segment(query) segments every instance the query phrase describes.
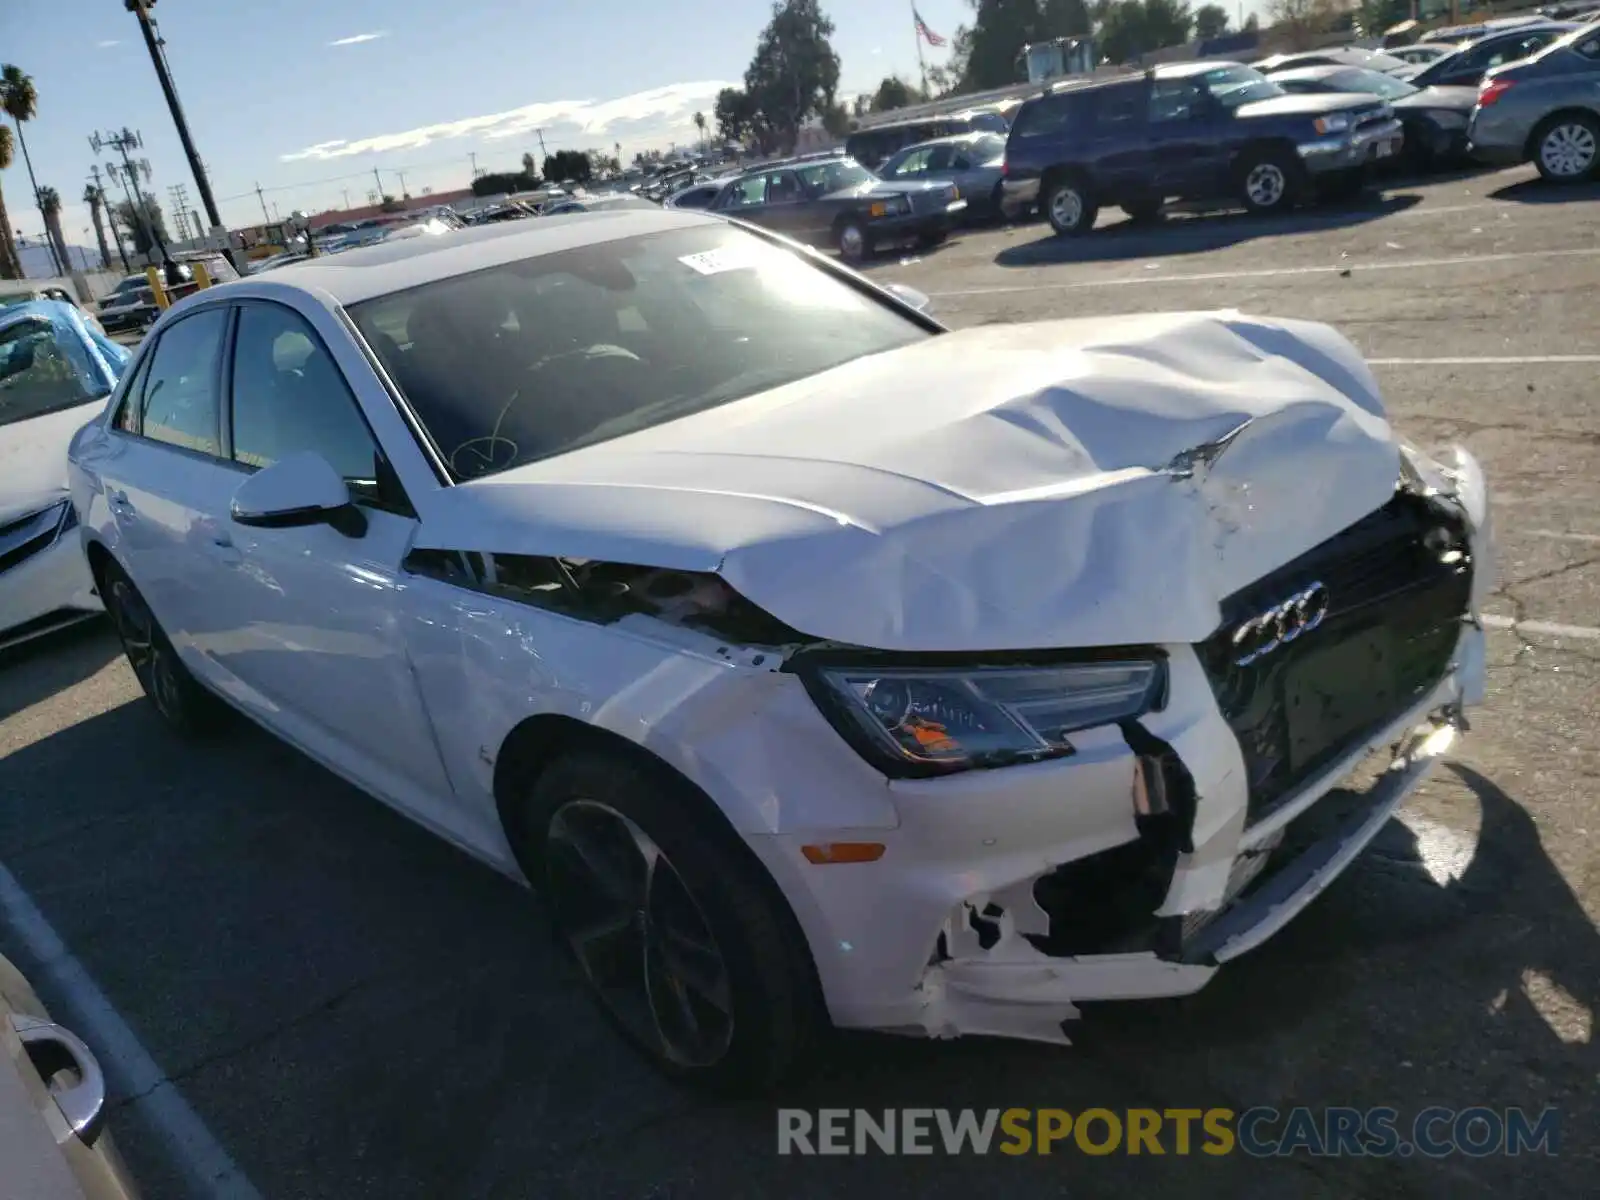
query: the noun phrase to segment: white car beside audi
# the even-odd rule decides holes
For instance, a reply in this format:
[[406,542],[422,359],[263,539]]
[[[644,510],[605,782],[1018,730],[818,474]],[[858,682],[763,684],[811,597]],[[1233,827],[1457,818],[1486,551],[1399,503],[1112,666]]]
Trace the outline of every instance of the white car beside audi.
[[395,241],[207,290],[163,314],[107,410],[71,447],[72,484],[87,556],[143,687],[172,726],[202,734],[235,709],[467,851],[531,882],[607,1014],[660,1068],[706,1086],[766,1085],[796,1067],[826,1024],[945,1036],[977,1032],[1059,1042],[1078,1002],[1187,994],[1282,927],[1353,860],[1447,747],[1485,686],[1479,605],[1491,585],[1492,542],[1483,473],[1463,451],[1441,464],[1397,438],[1360,354],[1326,326],[1224,313],[1138,316],[945,330],[915,302],[772,235],[692,212],[630,211],[549,218]]

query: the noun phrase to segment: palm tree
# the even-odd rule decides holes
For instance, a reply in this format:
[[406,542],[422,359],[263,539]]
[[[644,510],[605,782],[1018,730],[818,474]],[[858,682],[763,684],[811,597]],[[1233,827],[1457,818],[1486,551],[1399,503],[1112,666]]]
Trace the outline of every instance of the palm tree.
[[62,266],[61,275],[69,274],[71,270],[71,263],[60,222],[61,200],[59,192],[53,187],[47,185],[39,189],[39,198],[40,210],[45,222],[47,239],[58,262]]
[[86,184],[82,199],[89,207],[97,241],[97,245],[103,269],[111,271],[111,264],[104,226],[104,209],[105,199],[101,190],[98,186],[91,182]]
[[704,148],[707,126],[707,119],[702,111],[696,111],[693,115],[693,122],[696,127],[699,134],[702,148]]
[[[23,278],[9,218],[4,201],[3,192],[0,192],[0,278],[11,279]],[[0,171],[10,167],[14,160],[14,148],[10,128],[0,124]]]
[[[13,64],[6,64],[0,71],[0,107],[16,121],[17,135],[35,197],[39,203],[39,189],[34,174],[23,131],[23,123],[34,118],[37,112],[37,93],[32,77]],[[56,274],[66,274],[66,267],[57,259]],[[52,258],[56,257],[52,242]],[[41,217],[44,210],[40,202]]]

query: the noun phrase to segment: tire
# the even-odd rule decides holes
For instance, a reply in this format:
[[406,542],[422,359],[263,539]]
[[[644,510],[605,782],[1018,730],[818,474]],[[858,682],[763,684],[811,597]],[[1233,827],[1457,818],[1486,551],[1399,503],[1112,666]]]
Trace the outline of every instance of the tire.
[[1157,222],[1161,217],[1164,205],[1162,201],[1143,201],[1126,203],[1120,206],[1132,222],[1138,224],[1151,224]]
[[200,738],[216,733],[225,726],[232,712],[225,703],[197,682],[181,661],[135,584],[117,564],[108,562],[99,574],[101,596],[124,649],[126,657],[148,700],[169,727],[185,737]]
[[762,1093],[799,1073],[827,1017],[803,939],[736,834],[706,819],[701,798],[678,776],[629,756],[584,749],[568,753],[541,771],[522,803],[518,858],[546,901],[554,932],[609,1021],[657,1070],[675,1081],[718,1093]]
[[1277,149],[1245,151],[1236,165],[1235,175],[1238,197],[1250,213],[1265,215],[1289,211],[1299,196],[1301,178],[1300,165],[1285,152]]
[[872,245],[870,236],[861,222],[853,217],[840,222],[835,230],[835,244],[841,259],[853,265],[861,263],[871,256]]
[[1092,230],[1098,215],[1098,206],[1088,186],[1080,176],[1068,175],[1052,179],[1044,190],[1041,206],[1055,233],[1062,237],[1079,236]]
[[1554,183],[1574,183],[1593,177],[1600,162],[1600,120],[1591,114],[1574,112],[1555,115],[1542,124],[1532,138],[1532,158],[1540,174],[1546,181]]

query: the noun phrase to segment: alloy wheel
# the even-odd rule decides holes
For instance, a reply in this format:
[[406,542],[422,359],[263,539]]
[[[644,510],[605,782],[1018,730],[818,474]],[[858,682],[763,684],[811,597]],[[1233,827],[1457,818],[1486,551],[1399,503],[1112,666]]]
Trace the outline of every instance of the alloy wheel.
[[1282,168],[1275,163],[1263,162],[1255,165],[1247,175],[1245,183],[1246,194],[1254,206],[1265,209],[1273,207],[1281,201],[1287,189],[1287,180]]
[[1056,190],[1050,197],[1050,210],[1053,221],[1060,228],[1072,229],[1077,227],[1083,216],[1083,197],[1074,187],[1063,187]]
[[852,224],[844,227],[841,231],[839,236],[841,252],[845,258],[851,261],[858,261],[864,257],[866,245],[865,235],[859,226]]
[[711,1067],[727,1053],[733,1038],[732,990],[727,965],[701,909],[666,853],[639,825],[610,806],[591,800],[572,800],[557,809],[548,826],[546,857],[547,887],[556,927],[609,1012],[631,1035],[679,1067]]
[[1540,143],[1540,161],[1551,175],[1565,179],[1575,179],[1586,175],[1595,164],[1597,147],[1595,132],[1586,125],[1578,122],[1563,122],[1550,129]]
[[170,653],[144,600],[127,580],[117,579],[112,584],[109,597],[111,614],[131,667],[145,692],[163,715],[171,717],[178,712],[180,702],[178,681]]

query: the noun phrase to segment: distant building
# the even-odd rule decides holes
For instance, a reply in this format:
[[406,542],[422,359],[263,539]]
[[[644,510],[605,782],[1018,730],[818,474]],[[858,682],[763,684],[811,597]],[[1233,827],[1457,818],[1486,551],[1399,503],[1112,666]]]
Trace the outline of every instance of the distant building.
[[[471,188],[414,196],[398,201],[399,207],[390,212],[406,212],[433,208],[442,205],[453,205],[474,199]],[[379,204],[358,207],[342,210],[330,210],[314,214],[310,219],[310,225],[313,230],[332,224],[357,221],[390,214]]]

